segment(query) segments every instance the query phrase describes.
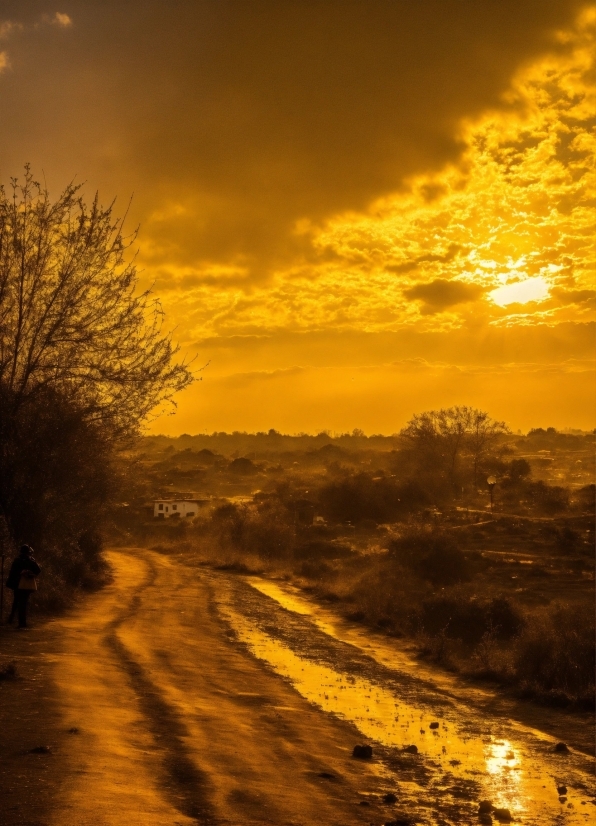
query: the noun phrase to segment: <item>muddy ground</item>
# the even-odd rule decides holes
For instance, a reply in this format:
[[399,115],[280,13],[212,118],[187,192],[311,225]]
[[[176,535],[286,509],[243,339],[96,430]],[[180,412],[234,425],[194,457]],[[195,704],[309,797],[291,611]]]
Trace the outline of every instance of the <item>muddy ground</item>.
[[[0,656],[17,661],[18,677],[0,681],[0,824],[39,826],[133,826],[143,824],[375,824],[415,822],[436,825],[478,823],[478,800],[489,799],[499,808],[508,808],[515,822],[530,824],[574,824],[594,822],[593,720],[546,710],[526,717],[501,703],[487,690],[473,689],[418,665],[406,652],[346,624],[284,585],[186,566],[178,559],[139,549],[109,552],[115,581],[64,617],[21,633],[2,627]],[[373,745],[372,760],[353,759],[353,746],[362,743]],[[553,749],[557,740],[566,739],[571,751],[562,755]]]

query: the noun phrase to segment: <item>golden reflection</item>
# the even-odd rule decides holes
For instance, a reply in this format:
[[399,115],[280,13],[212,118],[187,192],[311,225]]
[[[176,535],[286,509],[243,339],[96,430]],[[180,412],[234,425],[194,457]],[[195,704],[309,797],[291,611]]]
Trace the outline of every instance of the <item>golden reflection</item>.
[[[400,750],[407,746],[416,745],[421,760],[430,760],[443,772],[442,789],[449,794],[452,788],[457,798],[456,780],[478,783],[477,795],[470,800],[489,799],[497,808],[507,808],[515,818],[523,814],[525,824],[551,823],[560,806],[555,779],[559,766],[549,763],[547,756],[552,750],[552,743],[541,738],[540,734],[511,724],[511,732],[500,736],[503,724],[488,719],[470,705],[446,702],[443,692],[437,693],[436,703],[421,699],[422,693],[410,694],[399,682],[386,684],[354,674],[345,674],[324,663],[300,656],[279,640],[262,631],[232,606],[227,598],[221,597],[219,603],[220,612],[237,636],[254,654],[291,682],[295,689],[313,704],[354,724],[364,737],[374,742]],[[255,576],[246,581],[291,611],[302,615],[330,637],[336,636],[324,613],[320,617],[318,607],[278,586],[265,584]],[[586,822],[586,810],[581,808],[581,795],[571,789],[573,768],[568,762],[566,772],[569,789],[565,804],[565,822],[570,826]],[[400,780],[400,787],[409,794],[414,805],[418,795],[416,783],[403,784]],[[374,763],[374,769],[384,777],[394,780],[392,772],[382,763]],[[375,659],[373,650],[364,652]]]
[[497,795],[492,802],[498,807],[502,807],[510,809],[512,813],[523,811],[526,807],[523,800],[524,790],[522,786],[521,756],[509,740],[498,740],[487,744],[485,750],[485,759],[486,769],[492,780],[492,787]]

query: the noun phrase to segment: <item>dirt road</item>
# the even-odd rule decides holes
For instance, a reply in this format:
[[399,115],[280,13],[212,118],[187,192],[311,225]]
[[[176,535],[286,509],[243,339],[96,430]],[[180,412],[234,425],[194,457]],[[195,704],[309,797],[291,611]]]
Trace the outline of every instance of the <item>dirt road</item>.
[[[142,549],[110,551],[115,581],[67,617],[32,632],[27,642],[30,662],[42,662],[40,675],[20,689],[32,691],[51,680],[53,694],[45,698],[47,715],[32,721],[23,751],[9,754],[6,772],[27,779],[44,805],[33,815],[16,800],[4,808],[2,825],[33,823],[55,826],[151,826],[155,824],[378,824],[413,821],[431,824],[477,823],[478,801],[488,796],[523,823],[589,823],[595,814],[590,758],[578,751],[563,756],[553,753],[554,739],[532,728],[489,716],[482,692],[458,701],[453,685],[432,683],[405,655],[342,625],[289,589],[259,580],[187,567],[178,560]],[[354,744],[372,742],[375,757],[365,761],[351,758]],[[50,752],[29,755],[30,744],[49,745]],[[564,796],[556,790],[564,782],[568,789]],[[398,800],[383,802],[390,791]]]

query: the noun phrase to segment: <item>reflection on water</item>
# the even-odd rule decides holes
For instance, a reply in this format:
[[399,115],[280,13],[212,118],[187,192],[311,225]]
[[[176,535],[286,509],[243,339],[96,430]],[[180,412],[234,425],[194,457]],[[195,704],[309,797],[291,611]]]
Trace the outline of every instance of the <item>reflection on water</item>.
[[[415,706],[409,698],[400,697],[394,686],[387,686],[299,656],[284,643],[254,626],[230,600],[222,599],[220,609],[240,641],[246,644],[254,655],[268,663],[278,673],[289,680],[304,697],[327,712],[335,714],[353,723],[365,738],[400,750],[409,745],[416,745],[420,755],[408,755],[406,759],[413,761],[431,761],[443,776],[441,784],[452,784],[455,778],[480,785],[477,799],[490,799],[495,806],[509,809],[513,817],[526,823],[549,824],[557,821],[568,825],[590,822],[595,813],[585,785],[591,781],[569,755],[563,764],[551,754],[553,740],[528,729],[524,738],[519,738],[519,730],[504,733],[502,723],[487,721],[468,707],[446,704],[443,697],[434,712],[426,705]],[[250,584],[291,611],[309,616],[319,629],[332,636],[335,630],[330,622],[316,616],[316,611],[304,600],[269,583],[250,577]],[[556,787],[563,782],[569,787],[566,799],[560,802]],[[470,812],[477,811],[472,801]]]

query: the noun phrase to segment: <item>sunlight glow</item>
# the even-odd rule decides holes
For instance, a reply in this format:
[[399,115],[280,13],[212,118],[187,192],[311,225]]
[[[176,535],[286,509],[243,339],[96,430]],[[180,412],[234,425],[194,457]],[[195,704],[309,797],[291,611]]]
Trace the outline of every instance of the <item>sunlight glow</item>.
[[533,301],[541,301],[549,297],[550,286],[543,276],[537,276],[520,281],[504,285],[493,290],[488,295],[497,306],[504,307],[513,303],[524,304]]

